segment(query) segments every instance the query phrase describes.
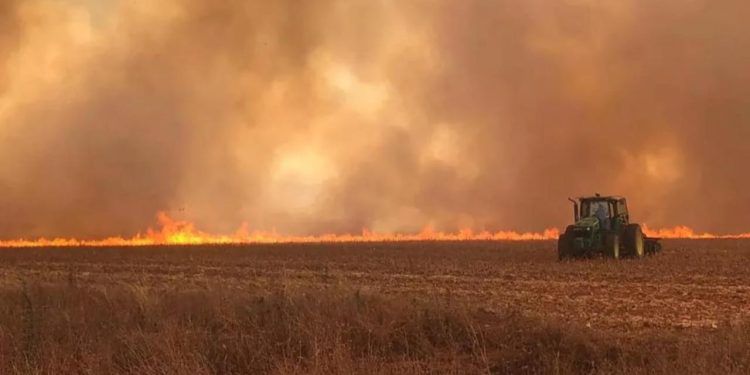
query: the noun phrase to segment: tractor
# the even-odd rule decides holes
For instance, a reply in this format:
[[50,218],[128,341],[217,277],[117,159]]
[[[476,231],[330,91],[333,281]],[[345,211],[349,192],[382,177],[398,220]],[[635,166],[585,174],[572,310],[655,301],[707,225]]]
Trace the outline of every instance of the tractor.
[[598,193],[591,197],[568,198],[573,203],[575,224],[568,226],[563,234],[558,237],[558,255],[560,260],[601,256],[617,259],[622,258],[639,258],[659,252],[661,248],[658,238],[651,238],[644,235],[639,224],[631,223],[626,199],[618,196],[602,196]]

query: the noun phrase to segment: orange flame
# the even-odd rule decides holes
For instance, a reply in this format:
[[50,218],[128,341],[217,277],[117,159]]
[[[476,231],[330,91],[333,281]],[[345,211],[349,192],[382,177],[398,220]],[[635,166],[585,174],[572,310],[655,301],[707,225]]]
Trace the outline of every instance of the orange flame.
[[[429,241],[502,241],[556,240],[561,232],[555,228],[548,229],[540,233],[508,231],[491,232],[487,231],[476,232],[470,229],[466,229],[453,233],[437,231],[428,226],[417,234],[395,234],[377,233],[364,229],[361,234],[327,234],[312,236],[285,236],[272,231],[249,231],[247,225],[243,224],[233,235],[219,235],[207,233],[196,228],[193,223],[173,219],[162,211],[156,215],[160,230],[148,229],[145,234],[139,234],[131,238],[113,237],[95,240],[82,240],[73,238],[0,240],[0,248],[59,247],[104,247],[108,246],[125,247],[167,245],[271,244],[280,243],[321,243],[366,242]],[[669,239],[750,239],[750,233],[731,235],[718,235],[707,233],[697,233],[693,229],[683,226],[666,229],[653,230],[643,224],[643,231],[646,236]]]
[[720,235],[709,233],[700,233],[696,232],[691,228],[684,226],[678,226],[671,228],[653,230],[644,224],[643,227],[643,231],[648,237],[652,237],[670,239],[750,239],[750,233]]
[[85,240],[60,238],[54,239],[16,240],[0,241],[0,247],[18,248],[27,247],[89,247],[122,246],[185,245],[218,244],[253,244],[298,243],[355,242],[423,241],[503,240],[541,240],[556,239],[560,232],[556,229],[548,229],[541,233],[521,233],[513,231],[491,232],[487,231],[475,232],[469,229],[462,230],[456,233],[447,233],[434,230],[428,227],[416,234],[384,234],[363,230],[361,234],[328,234],[313,236],[285,236],[272,232],[258,231],[250,232],[245,223],[233,235],[220,235],[210,234],[197,229],[193,223],[173,219],[161,211],[157,216],[160,230],[148,229],[144,235],[139,234],[131,238],[113,237],[97,240]]

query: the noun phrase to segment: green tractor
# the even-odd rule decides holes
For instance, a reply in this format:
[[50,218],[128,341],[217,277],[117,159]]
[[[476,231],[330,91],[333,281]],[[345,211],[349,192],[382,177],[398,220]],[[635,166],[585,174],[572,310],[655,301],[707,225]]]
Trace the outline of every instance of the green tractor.
[[558,254],[560,260],[589,257],[600,255],[611,258],[617,259],[625,257],[632,258],[639,258],[659,252],[661,248],[658,238],[650,238],[644,235],[639,224],[631,223],[625,198],[616,196],[601,196],[597,194],[592,197],[583,197],[569,200],[573,203],[575,224],[568,226],[558,241]]

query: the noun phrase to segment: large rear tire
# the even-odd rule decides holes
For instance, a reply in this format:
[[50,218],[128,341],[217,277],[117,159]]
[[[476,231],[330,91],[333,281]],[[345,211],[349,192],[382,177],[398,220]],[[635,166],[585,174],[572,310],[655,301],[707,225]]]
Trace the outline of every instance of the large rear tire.
[[620,259],[620,248],[619,237],[616,233],[605,234],[604,245],[604,255],[609,258],[616,259]]
[[574,227],[573,225],[569,225],[566,229],[564,233],[559,236],[558,241],[558,258],[560,261],[570,259],[576,258],[577,254],[575,253],[574,242],[574,235],[573,231]]
[[558,241],[558,259],[561,261],[573,258],[574,256],[572,252],[572,235],[566,233],[559,236]]
[[625,253],[628,257],[637,258],[642,258],[645,254],[645,249],[644,236],[641,229],[640,225],[636,224],[631,224],[625,227],[623,242]]

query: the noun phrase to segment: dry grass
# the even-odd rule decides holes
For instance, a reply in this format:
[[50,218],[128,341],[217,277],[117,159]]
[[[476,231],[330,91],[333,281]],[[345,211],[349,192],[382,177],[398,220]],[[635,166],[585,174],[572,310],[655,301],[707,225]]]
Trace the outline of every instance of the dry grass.
[[[551,243],[388,244],[230,248],[15,250],[0,251],[0,373],[136,373],[140,374],[271,373],[746,373],[750,370],[750,328],[745,317],[750,270],[736,264],[748,258],[748,242],[670,242],[664,255],[641,262],[555,262]],[[676,294],[666,303],[653,302],[670,291]],[[673,313],[694,324],[667,321]],[[677,313],[681,307],[698,307]]]

